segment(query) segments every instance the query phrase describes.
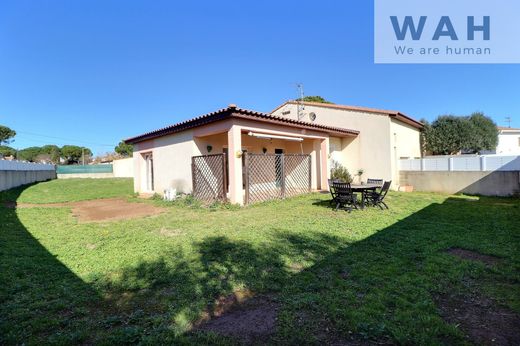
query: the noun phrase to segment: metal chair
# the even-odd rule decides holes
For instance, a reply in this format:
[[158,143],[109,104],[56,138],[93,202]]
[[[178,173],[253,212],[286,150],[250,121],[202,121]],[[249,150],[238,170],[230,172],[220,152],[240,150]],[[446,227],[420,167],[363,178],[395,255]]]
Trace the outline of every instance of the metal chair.
[[328,180],[328,184],[330,193],[332,198],[330,202],[331,205],[336,203],[337,192],[335,190],[333,184],[334,182],[338,182],[337,180],[329,179]]
[[384,181],[383,179],[378,179],[368,178],[367,180],[367,184],[370,185],[377,185],[378,187],[370,191],[364,192],[362,195],[362,203],[364,203],[364,205],[369,205],[370,203],[369,197],[368,195],[374,192],[380,191]]
[[376,179],[368,178],[367,180],[367,184],[372,184],[379,185],[380,187],[382,186],[384,182],[383,179]]
[[380,191],[378,192],[374,191],[373,193],[368,196],[370,204],[374,205],[372,206],[377,206],[383,210],[383,205],[387,209],[389,209],[387,205],[384,201],[385,198],[388,192],[391,185],[391,181],[388,181],[384,182],[382,187]]
[[346,206],[349,213],[352,211],[352,207],[357,209],[356,202],[357,204],[357,196],[354,192],[353,194],[350,183],[333,182],[333,187],[335,191],[336,195],[335,201],[336,203],[336,210],[343,206]]

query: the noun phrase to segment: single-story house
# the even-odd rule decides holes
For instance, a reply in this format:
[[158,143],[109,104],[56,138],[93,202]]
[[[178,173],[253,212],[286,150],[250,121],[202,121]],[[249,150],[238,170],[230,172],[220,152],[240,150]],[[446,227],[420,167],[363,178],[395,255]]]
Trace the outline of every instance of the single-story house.
[[310,188],[317,190],[328,189],[327,180],[332,159],[342,163],[354,174],[360,168],[364,169],[364,178],[369,177],[397,180],[397,160],[401,157],[420,157],[419,134],[422,124],[399,112],[317,103],[288,101],[269,114],[239,108],[232,104],[225,108],[170,126],[127,139],[126,142],[134,145],[134,191],[141,193],[162,193],[165,189],[174,188],[181,192],[192,192],[192,157],[196,156],[223,153],[226,158],[226,185],[227,198],[233,203],[244,204],[244,153],[268,154],[305,155],[310,156],[309,173]]

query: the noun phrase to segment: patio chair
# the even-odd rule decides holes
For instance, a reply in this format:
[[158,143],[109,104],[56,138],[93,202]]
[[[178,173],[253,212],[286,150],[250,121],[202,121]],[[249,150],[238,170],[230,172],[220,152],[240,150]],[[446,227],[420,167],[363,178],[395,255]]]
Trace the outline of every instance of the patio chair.
[[336,203],[336,200],[337,194],[334,188],[333,184],[334,182],[338,182],[337,180],[329,179],[328,178],[328,182],[329,190],[331,194],[332,200],[331,198],[330,203],[331,205]]
[[375,184],[380,186],[380,187],[382,186],[384,182],[383,179],[376,179],[368,178],[367,180],[367,184]]
[[357,208],[356,204],[357,200],[357,196],[354,192],[353,194],[350,183],[333,182],[333,187],[336,194],[335,200],[336,204],[336,210],[343,206],[346,206],[349,213],[351,212],[353,208]]
[[385,198],[391,185],[391,181],[385,181],[379,192],[375,191],[368,195],[369,203],[373,205],[373,206],[377,206],[383,210],[383,205],[387,209],[389,209],[387,205],[384,201]]
[[370,199],[368,198],[368,194],[379,191],[380,192],[382,185],[383,187],[384,180],[382,179],[378,179],[368,178],[367,180],[367,184],[370,185],[375,184],[373,185],[378,185],[378,188],[375,189],[371,191],[368,191],[361,196],[366,198],[362,198],[362,201],[367,207],[370,203]]

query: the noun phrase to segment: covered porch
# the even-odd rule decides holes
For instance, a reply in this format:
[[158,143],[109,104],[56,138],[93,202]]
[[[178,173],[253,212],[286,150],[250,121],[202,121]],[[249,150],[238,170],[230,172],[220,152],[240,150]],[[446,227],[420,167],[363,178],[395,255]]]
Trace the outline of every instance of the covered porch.
[[[308,172],[309,188],[313,190],[328,189],[327,182],[329,175],[330,144],[330,132],[305,129],[283,125],[256,122],[248,119],[231,119],[201,127],[194,130],[193,137],[198,155],[205,155],[224,154],[226,159],[225,167],[227,199],[232,203],[243,204],[249,200],[247,184],[249,177],[263,164],[258,160],[265,158],[264,177],[260,179],[278,179],[283,169],[283,160],[280,167],[280,161],[286,157],[293,161],[293,171],[299,170],[299,179]],[[351,137],[355,139],[355,135],[333,133],[335,140],[342,137]],[[305,159],[307,155],[310,160],[302,161],[296,165],[296,156]],[[255,161],[250,163],[252,157]],[[257,169],[253,166],[256,162]],[[253,169],[248,172],[248,167]],[[274,158],[270,161],[268,157]]]

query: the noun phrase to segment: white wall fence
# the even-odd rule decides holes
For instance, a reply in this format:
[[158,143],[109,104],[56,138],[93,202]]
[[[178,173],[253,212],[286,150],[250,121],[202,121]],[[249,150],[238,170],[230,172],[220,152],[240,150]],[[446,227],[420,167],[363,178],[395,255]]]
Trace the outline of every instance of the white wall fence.
[[402,186],[413,186],[414,191],[425,191],[447,193],[461,193],[494,196],[511,196],[520,194],[520,156],[508,155],[463,155],[459,156],[435,156],[418,159],[400,159],[399,164],[400,171],[398,183]]
[[420,159],[403,159],[399,160],[399,167],[400,171],[442,171],[446,172],[453,171],[458,171],[473,172],[480,171],[484,172],[495,171],[520,171],[520,156],[488,155],[462,155],[460,156],[441,156],[427,157]]
[[47,164],[31,163],[19,161],[0,160],[0,191],[5,190],[22,185],[54,179],[56,179],[56,173],[55,166],[51,164]]
[[113,171],[114,177],[133,177],[134,175],[134,166],[133,157],[129,157],[131,158],[118,159],[113,161]]
[[47,164],[35,163],[19,161],[11,160],[13,161],[7,160],[0,160],[0,171],[55,171],[55,166],[51,164]]

